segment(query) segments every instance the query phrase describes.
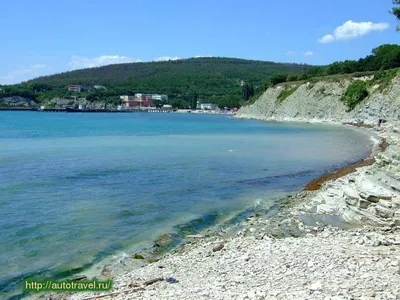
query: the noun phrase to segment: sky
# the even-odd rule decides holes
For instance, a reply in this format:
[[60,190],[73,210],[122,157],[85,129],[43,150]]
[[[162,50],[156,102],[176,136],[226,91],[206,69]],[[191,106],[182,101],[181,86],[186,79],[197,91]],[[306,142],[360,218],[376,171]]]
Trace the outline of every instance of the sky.
[[2,0],[0,11],[0,84],[14,84],[40,76],[84,68],[124,62],[140,62],[181,59],[200,56],[231,57],[267,61],[305,63],[315,65],[324,65],[337,61],[360,58],[370,54],[372,49],[383,44],[397,44],[400,38],[400,32],[396,32],[397,19],[388,12],[392,7],[392,0],[240,0],[72,0]]

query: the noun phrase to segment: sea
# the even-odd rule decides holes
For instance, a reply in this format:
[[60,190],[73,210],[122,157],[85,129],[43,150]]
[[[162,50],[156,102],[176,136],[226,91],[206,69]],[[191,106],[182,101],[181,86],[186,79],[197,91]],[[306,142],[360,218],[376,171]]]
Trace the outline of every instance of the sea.
[[167,233],[194,233],[231,220],[245,211],[270,208],[289,193],[302,189],[307,182],[327,172],[364,158],[370,153],[373,142],[367,134],[357,129],[341,126],[313,124],[266,122],[233,118],[228,115],[162,113],[67,113],[0,111],[0,298],[19,299],[22,294],[22,283],[25,278],[63,278],[79,274],[112,256],[129,255],[152,245],[158,236]]

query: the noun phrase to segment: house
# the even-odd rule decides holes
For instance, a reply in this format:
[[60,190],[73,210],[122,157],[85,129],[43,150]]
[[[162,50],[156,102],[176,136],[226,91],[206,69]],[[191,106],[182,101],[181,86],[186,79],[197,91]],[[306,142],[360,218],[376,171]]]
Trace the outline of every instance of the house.
[[89,92],[93,90],[93,88],[89,86],[75,85],[69,85],[67,88],[68,91],[77,92],[79,93],[85,91],[89,91]]
[[125,95],[119,97],[122,101],[122,106],[126,108],[141,107],[150,107],[154,106],[154,101],[158,100],[164,102],[168,101],[168,96],[166,95],[152,94],[147,94],[137,93],[133,96]]
[[215,110],[217,109],[217,105],[213,103],[205,103],[197,102],[197,104],[196,109],[199,110]]

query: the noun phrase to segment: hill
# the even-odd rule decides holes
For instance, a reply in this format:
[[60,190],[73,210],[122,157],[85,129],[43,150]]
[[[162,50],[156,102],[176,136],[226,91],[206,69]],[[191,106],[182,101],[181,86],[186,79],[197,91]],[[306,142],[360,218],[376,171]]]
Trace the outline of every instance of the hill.
[[124,94],[131,95],[135,93],[151,93],[168,94],[171,104],[178,107],[188,106],[195,94],[199,100],[216,102],[220,105],[239,105],[242,100],[243,84],[247,83],[248,87],[255,93],[263,91],[267,79],[272,75],[278,73],[300,73],[310,71],[311,65],[280,63],[230,58],[207,57],[209,58],[194,58],[172,61],[118,64],[78,70],[37,78],[11,88],[5,88],[9,95],[14,95],[34,97],[37,101],[42,102],[55,97],[70,97],[72,92],[67,92],[66,87],[75,84],[92,86],[97,85],[106,86],[106,90],[97,90],[92,93],[81,93],[80,96],[88,97],[92,100],[117,101],[117,96]]

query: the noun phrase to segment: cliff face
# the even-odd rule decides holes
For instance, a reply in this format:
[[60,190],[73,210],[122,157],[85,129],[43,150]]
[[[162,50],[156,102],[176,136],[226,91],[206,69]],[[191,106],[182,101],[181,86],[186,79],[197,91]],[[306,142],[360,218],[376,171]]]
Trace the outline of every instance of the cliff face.
[[[338,123],[355,122],[376,125],[379,119],[383,119],[387,121],[380,126],[375,126],[372,130],[379,136],[387,141],[387,149],[377,154],[374,159],[375,163],[369,166],[358,168],[355,172],[333,181],[325,182],[315,194],[306,195],[305,200],[300,201],[302,195],[293,197],[295,205],[293,209],[293,215],[300,215],[321,220],[321,216],[334,216],[347,223],[356,224],[366,224],[400,226],[400,97],[400,75],[396,76],[382,93],[379,85],[369,84],[369,96],[357,105],[352,111],[348,111],[346,104],[340,101],[351,81],[350,79],[333,82],[321,81],[317,83],[305,83],[298,86],[279,86],[268,89],[254,104],[241,108],[236,117],[266,120],[319,122],[334,122]],[[279,96],[285,88],[289,96],[285,99]],[[372,78],[362,78],[362,80],[372,80]]]
[[[291,84],[276,86],[265,91],[264,93],[254,104],[242,107],[238,112],[237,117],[266,120],[289,121],[324,122],[362,122],[368,124],[376,124],[380,118],[389,121],[400,119],[400,76],[398,75],[392,81],[389,87],[383,92],[379,92],[379,85],[372,86],[369,90],[369,96],[355,107],[352,111],[348,111],[346,104],[340,100],[351,82],[349,79],[338,80],[334,82],[322,81],[315,83],[308,82],[299,85]],[[293,89],[298,88],[289,96],[283,100],[279,100],[278,97],[284,89]],[[365,81],[372,80],[371,76],[363,78],[357,78]]]

